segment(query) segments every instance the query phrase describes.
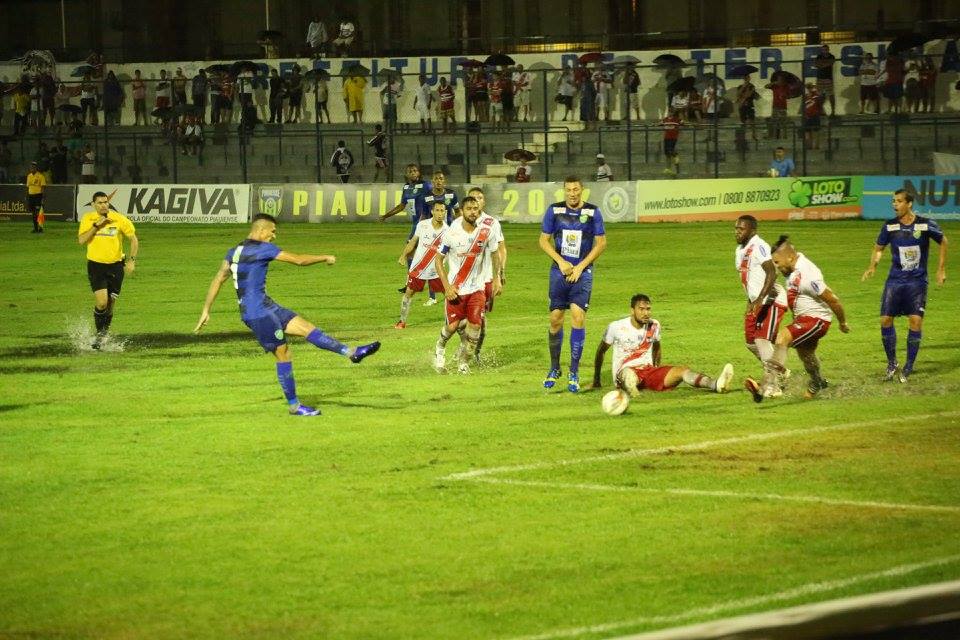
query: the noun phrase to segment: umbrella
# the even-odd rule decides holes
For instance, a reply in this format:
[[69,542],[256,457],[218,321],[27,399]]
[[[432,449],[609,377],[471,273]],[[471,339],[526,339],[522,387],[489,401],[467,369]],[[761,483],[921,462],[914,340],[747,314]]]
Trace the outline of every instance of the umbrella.
[[377,74],[377,77],[388,81],[396,78],[400,75],[398,71],[391,67],[387,67],[379,70]]
[[68,113],[79,114],[82,112],[82,108],[80,106],[71,104],[63,104],[57,107],[58,110]]
[[789,72],[783,70],[779,70],[770,75],[770,80],[772,83],[776,83],[782,78],[784,79],[789,88],[788,94],[788,98],[793,98],[800,97],[803,92],[803,84],[799,77]]
[[356,63],[343,70],[343,74],[348,77],[365,76],[370,76],[370,70],[361,64]]
[[83,77],[92,73],[96,70],[94,67],[90,65],[85,64],[77,67],[71,72],[71,77]]
[[254,73],[258,72],[258,65],[252,61],[246,60],[234,62],[230,67],[230,71],[235,75],[239,74],[240,72],[247,71]]
[[581,55],[579,58],[580,63],[584,64],[588,64],[602,61],[602,52],[591,52]]
[[639,63],[641,61],[633,55],[626,54],[622,54],[613,58],[612,63],[616,65],[626,65]]
[[271,39],[272,40],[278,40],[282,38],[281,32],[273,30],[264,30],[259,33],[258,39],[263,40]]
[[727,77],[736,78],[741,78],[757,72],[758,68],[756,66],[748,64],[741,64],[730,70]]
[[466,67],[470,68],[481,67],[485,64],[481,61],[473,59],[466,59],[468,60],[463,60],[459,62],[460,65]]
[[304,78],[310,80],[320,80],[329,81],[331,76],[327,70],[320,68],[316,68],[308,71],[304,74]]
[[504,158],[509,161],[522,161],[520,160],[532,161],[536,159],[536,154],[527,150],[519,148],[515,148],[505,153]]
[[214,64],[206,67],[206,72],[216,74],[221,73],[225,73],[230,71],[231,67],[230,65],[219,63],[221,64]]
[[516,64],[513,58],[501,53],[489,55],[484,62],[485,65],[492,66],[508,66]]
[[171,107],[163,107],[152,110],[151,115],[154,117],[162,119],[168,119],[173,116],[173,111]]
[[663,54],[656,57],[653,61],[656,65],[663,68],[678,67],[685,65],[683,59],[673,54]]
[[712,73],[707,73],[702,75],[696,80],[695,87],[699,93],[703,94],[707,88],[714,84],[721,93],[725,91],[725,81]]
[[898,55],[916,48],[921,48],[928,42],[928,38],[916,33],[900,36],[891,41],[886,50],[887,55]]
[[695,88],[696,82],[696,78],[692,76],[686,76],[676,80],[668,85],[667,90],[672,93],[683,91],[689,91]]

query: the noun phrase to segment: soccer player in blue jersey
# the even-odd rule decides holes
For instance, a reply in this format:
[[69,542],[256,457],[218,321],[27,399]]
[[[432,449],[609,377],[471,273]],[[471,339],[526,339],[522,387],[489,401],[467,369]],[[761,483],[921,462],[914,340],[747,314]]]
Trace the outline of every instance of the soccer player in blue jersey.
[[[411,239],[421,218],[421,212],[418,208],[418,197],[423,193],[430,191],[433,187],[430,182],[422,179],[420,167],[415,163],[411,163],[406,166],[405,173],[406,181],[402,189],[401,200],[394,208],[379,217],[379,221],[382,222],[404,210],[411,217],[411,228],[407,241]],[[430,297],[427,303],[432,304],[436,303],[433,291],[430,291]],[[399,288],[398,292],[402,293],[406,292],[406,282],[403,287]]]
[[228,250],[224,261],[210,284],[199,321],[194,330],[197,334],[210,320],[210,310],[224,282],[232,276],[237,293],[242,321],[249,327],[264,350],[275,354],[278,379],[292,416],[313,416],[321,414],[319,410],[300,403],[297,395],[290,354],[286,339],[287,335],[301,336],[316,347],[337,353],[357,363],[378,350],[381,343],[376,342],[356,347],[350,347],[325,334],[314,325],[296,313],[277,304],[266,294],[265,287],[267,272],[270,262],[275,260],[300,266],[308,266],[319,263],[334,264],[336,260],[333,255],[299,255],[284,251],[272,243],[276,236],[276,221],[268,215],[258,214],[254,219],[249,235],[238,245]]
[[434,173],[432,177],[432,188],[421,193],[417,199],[417,206],[419,213],[419,220],[429,219],[432,215],[432,205],[436,202],[443,202],[446,208],[446,224],[450,225],[456,217],[461,215],[460,203],[456,194],[452,189],[446,188],[446,177],[443,171],[438,169]]
[[[902,188],[894,192],[893,205],[896,217],[884,223],[872,252],[869,266],[862,276],[862,281],[873,276],[886,246],[890,245],[892,258],[891,265],[882,296],[880,316],[881,338],[888,362],[885,380],[897,380],[903,384],[912,372],[920,347],[928,284],[927,264],[931,239],[940,245],[936,279],[939,286],[946,280],[945,266],[948,241],[936,222],[912,212],[913,194]],[[904,366],[900,368],[896,354],[897,338],[894,317],[908,315],[907,357]]]
[[554,261],[550,271],[549,297],[550,321],[548,340],[551,364],[542,386],[552,389],[561,375],[560,367],[565,313],[568,308],[571,313],[570,347],[571,355],[567,389],[574,393],[579,392],[579,365],[585,340],[585,320],[591,294],[593,279],[593,264],[607,246],[602,216],[598,206],[583,201],[583,184],[577,176],[569,176],[564,181],[565,201],[550,205],[544,214],[539,241],[540,248]]

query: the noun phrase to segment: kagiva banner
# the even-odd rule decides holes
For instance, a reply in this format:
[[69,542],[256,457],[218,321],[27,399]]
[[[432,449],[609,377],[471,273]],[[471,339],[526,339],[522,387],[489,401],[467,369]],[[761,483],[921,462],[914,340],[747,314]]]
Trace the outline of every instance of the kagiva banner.
[[[374,221],[400,203],[403,184],[366,185],[362,184],[255,184],[251,192],[251,212],[269,214],[284,222],[337,222],[370,220]],[[506,222],[539,224],[546,209],[551,204],[564,200],[563,183],[500,183],[484,185],[487,212]],[[632,182],[585,183],[583,198],[601,209],[605,222],[634,222],[636,215],[636,183]],[[449,185],[462,198],[473,185]],[[409,223],[410,219],[406,211],[402,211],[388,221]]]
[[110,197],[111,207],[127,216],[134,222],[179,223],[243,223],[249,220],[250,185],[230,184],[180,186],[176,185],[111,185],[82,184],[77,187],[76,206],[78,216],[93,210],[92,199],[94,193],[102,191]]
[[890,219],[896,217],[892,205],[893,191],[905,189],[914,194],[913,210],[918,214],[938,220],[960,220],[960,175],[928,175],[926,176],[865,176],[864,181],[864,197],[863,218],[868,219]]
[[[43,210],[47,220],[69,221],[74,219],[74,207],[75,189],[73,185],[49,185],[44,188],[44,201]],[[31,220],[31,213],[27,205],[26,186],[22,184],[16,185],[5,184],[0,186],[0,221],[6,221]]]

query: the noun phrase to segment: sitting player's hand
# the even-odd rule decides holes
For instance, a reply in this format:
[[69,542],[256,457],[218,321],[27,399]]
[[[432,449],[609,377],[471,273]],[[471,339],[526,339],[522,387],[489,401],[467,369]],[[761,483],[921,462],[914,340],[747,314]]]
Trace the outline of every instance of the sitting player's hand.
[[408,266],[406,264],[405,256],[400,256],[397,261],[400,266],[404,267]]
[[210,313],[204,310],[201,315],[199,320],[194,330],[194,334],[198,334],[201,330],[208,322],[210,318],[209,314]]
[[850,328],[848,324],[846,322],[842,322],[841,324],[840,322],[840,329],[842,333],[848,333],[850,332]]

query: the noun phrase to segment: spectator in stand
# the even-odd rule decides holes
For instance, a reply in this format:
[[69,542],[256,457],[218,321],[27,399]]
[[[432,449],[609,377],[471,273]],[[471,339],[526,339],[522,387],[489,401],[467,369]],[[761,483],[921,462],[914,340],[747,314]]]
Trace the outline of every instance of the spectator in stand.
[[391,75],[387,80],[380,91],[382,111],[384,123],[389,130],[393,130],[397,123],[397,107],[400,95],[402,91],[402,85],[399,76]]
[[38,147],[37,153],[34,159],[39,171],[43,174],[47,184],[51,184],[52,180],[51,164],[50,151],[45,141],[40,141]]
[[210,121],[211,125],[219,124],[222,107],[222,96],[223,74],[215,74],[210,79],[209,85],[210,105]]
[[931,56],[928,55],[923,57],[919,72],[920,76],[920,111],[929,113],[935,111],[935,97],[937,73],[937,68]]
[[636,70],[634,62],[628,63],[622,79],[623,88],[627,98],[625,105],[625,112],[629,120],[631,109],[635,115],[634,120],[640,120],[640,112],[639,89],[641,85],[640,77]]
[[598,153],[596,156],[596,163],[597,165],[594,178],[599,182],[608,182],[613,180],[613,175],[611,167],[607,163],[604,153]]
[[784,147],[780,146],[774,150],[774,158],[770,165],[768,172],[771,177],[792,177],[796,175],[795,168],[795,164],[792,158],[788,157]]
[[516,118],[519,122],[522,116],[522,121],[527,122],[529,117],[530,107],[530,97],[532,86],[532,78],[530,73],[525,71],[523,65],[517,65],[512,75],[512,79],[514,95],[514,104],[516,111]]
[[64,126],[68,124],[70,119],[69,113],[66,109],[60,108],[70,104],[71,106],[73,93],[62,81],[58,86],[58,89],[54,97],[54,101],[56,114],[56,124],[59,126]]
[[[581,79],[577,86],[580,92],[579,112],[580,120],[586,123],[586,127],[590,128],[590,123],[596,121],[596,88],[589,73],[581,72],[579,75]],[[578,77],[576,69],[573,76]]]
[[481,66],[474,70],[470,80],[471,103],[474,111],[474,120],[480,122],[487,122],[489,118],[489,97],[486,76],[485,72]]
[[805,148],[810,149],[819,149],[819,132],[821,124],[821,115],[823,115],[823,105],[824,99],[813,82],[807,82],[802,108],[804,137]]
[[328,81],[324,78],[319,77],[315,79],[315,108],[320,122],[323,122],[323,117],[325,114],[327,124],[332,123],[328,109],[329,90]]
[[919,110],[920,98],[920,75],[919,66],[916,62],[912,61],[908,63],[904,79],[904,94],[906,98],[906,106],[905,111],[915,113]]
[[505,69],[499,73],[499,81],[501,88],[501,102],[503,106],[503,117],[508,132],[511,128],[511,123],[515,118],[515,111],[513,87],[512,76],[509,70]]
[[306,38],[306,42],[311,57],[316,58],[321,58],[327,47],[328,37],[327,31],[324,23],[318,13],[309,24]]
[[835,56],[830,51],[829,45],[823,44],[819,53],[815,58],[814,64],[816,69],[816,81],[817,89],[822,98],[828,101],[830,105],[830,118],[835,115],[834,67],[836,60]]
[[442,123],[442,129],[444,133],[456,133],[455,104],[455,92],[453,86],[448,83],[446,77],[441,77],[439,83],[437,94],[439,100],[440,116]]
[[664,131],[663,144],[664,156],[667,166],[664,170],[664,173],[675,177],[679,175],[680,168],[679,161],[679,156],[676,149],[682,124],[682,120],[678,112],[674,109],[670,109],[666,117],[661,122]]
[[283,120],[283,111],[284,83],[280,77],[276,68],[271,68],[269,80],[269,101],[270,113],[268,121],[270,123],[282,124]]
[[66,146],[59,144],[55,144],[50,153],[51,183],[58,184],[66,184],[68,181],[68,164],[69,152]]
[[204,140],[202,127],[194,115],[188,114],[185,119],[185,124],[181,140],[182,155],[187,155],[198,156],[201,152]]
[[367,82],[366,78],[361,76],[351,76],[344,80],[343,87],[343,91],[346,110],[354,123],[361,124],[363,121],[365,90]]
[[55,123],[55,98],[57,91],[57,86],[55,81],[50,72],[45,71],[40,75],[41,93],[41,100],[42,118],[45,123],[48,118],[51,128]]
[[769,83],[764,87],[772,91],[771,132],[771,136],[777,140],[781,139],[786,132],[789,91],[789,86],[784,75],[780,74],[775,82]]
[[205,69],[201,68],[191,80],[191,91],[192,103],[195,108],[199,123],[205,123],[205,114],[207,103],[207,93],[209,89],[209,83]]
[[419,115],[421,133],[425,135],[428,131],[432,132],[432,124],[431,109],[433,102],[433,94],[432,89],[428,83],[425,74],[419,75],[419,85],[415,93],[413,106],[417,111]]
[[82,141],[82,133],[84,125],[78,114],[75,114],[69,125],[69,134],[66,143],[68,149],[70,153],[70,158],[75,165],[79,165],[81,157]]
[[187,104],[186,86],[188,80],[185,76],[182,68],[178,67],[172,80],[172,90],[173,104],[176,105]]
[[[167,76],[166,70],[160,70],[160,81],[155,85],[155,109],[164,109],[172,106],[172,86]],[[154,121],[162,124],[162,119],[159,118]]]
[[221,76],[220,93],[220,113],[219,122],[228,124],[232,123],[233,106],[235,91],[235,83],[233,78],[230,74],[226,73]]
[[724,90],[723,86],[715,82],[711,82],[705,87],[702,100],[703,110],[708,120],[711,122],[718,120],[719,106],[724,94]]
[[134,104],[135,125],[147,125],[146,100],[146,92],[147,94],[146,84],[142,78],[140,69],[136,69],[134,78],[131,85]]
[[123,89],[119,81],[112,70],[108,71],[103,83],[102,104],[104,112],[104,119],[107,124],[116,126],[120,125],[121,111],[125,97]]
[[679,90],[673,94],[669,108],[675,111],[684,123],[688,119],[687,114],[689,106],[689,92],[686,90]]
[[30,106],[31,102],[29,92],[29,88],[22,83],[15,87],[13,96],[14,120],[13,135],[16,136],[26,133],[29,120]]
[[603,119],[608,122],[611,120],[611,110],[612,102],[611,97],[613,82],[611,76],[605,67],[600,63],[596,63],[594,72],[591,76],[596,97],[596,110],[597,120]]
[[518,167],[515,173],[515,182],[520,183],[528,183],[531,181],[532,173],[531,169],[526,158],[522,158]]
[[352,153],[347,149],[343,140],[339,140],[330,162],[336,171],[341,183],[349,183],[351,169],[354,163]]
[[95,153],[89,144],[85,144],[81,157],[81,182],[85,184],[92,184],[97,182],[95,167]]
[[702,121],[703,117],[703,99],[700,93],[694,88],[689,93],[688,99],[689,101],[688,105],[687,120],[691,122],[695,125],[699,125]]
[[736,102],[737,103],[740,122],[744,130],[749,122],[753,140],[757,141],[756,127],[755,123],[756,117],[755,101],[758,97],[755,87],[751,82],[750,75],[745,75],[743,84],[738,87]]
[[878,66],[872,53],[866,53],[863,58],[858,71],[860,87],[860,103],[859,114],[865,113],[865,109],[869,102],[874,102],[874,113],[879,113],[879,90],[877,86],[878,80]]
[[39,77],[35,77],[31,83],[30,94],[30,124],[38,131],[43,128],[43,115],[41,83]]
[[574,83],[574,72],[570,69],[565,69],[561,74],[558,80],[557,93],[555,101],[564,106],[565,110],[562,120],[567,121],[573,111],[573,100],[576,93],[576,87]]
[[6,140],[0,140],[0,184],[8,183],[11,179],[12,153],[7,144]]
[[367,143],[367,145],[373,147],[375,162],[375,174],[372,182],[377,182],[381,168],[383,168],[385,179],[388,177],[387,170],[386,135],[383,131],[383,126],[378,123],[375,127],[375,135]]
[[898,55],[889,55],[883,63],[881,69],[878,79],[883,81],[883,86],[881,91],[888,100],[886,113],[896,112],[900,113],[903,94],[904,66],[903,60]]
[[502,100],[502,85],[501,80],[498,74],[493,74],[487,84],[487,93],[489,100],[490,122],[492,123],[494,131],[500,130],[504,115]]
[[[254,79],[253,71],[245,70],[238,74],[237,82],[237,86],[239,98],[239,102],[241,109],[247,108],[253,105]],[[294,69],[299,73],[299,67],[295,65]],[[301,96],[302,94],[302,86],[301,88]]]
[[356,29],[354,22],[345,16],[340,22],[337,38],[332,41],[334,53],[341,57],[347,55],[354,41]]
[[93,70],[90,77],[99,79],[103,77],[105,65],[104,59],[102,53],[98,51],[91,51],[86,60],[86,64],[93,66]]

